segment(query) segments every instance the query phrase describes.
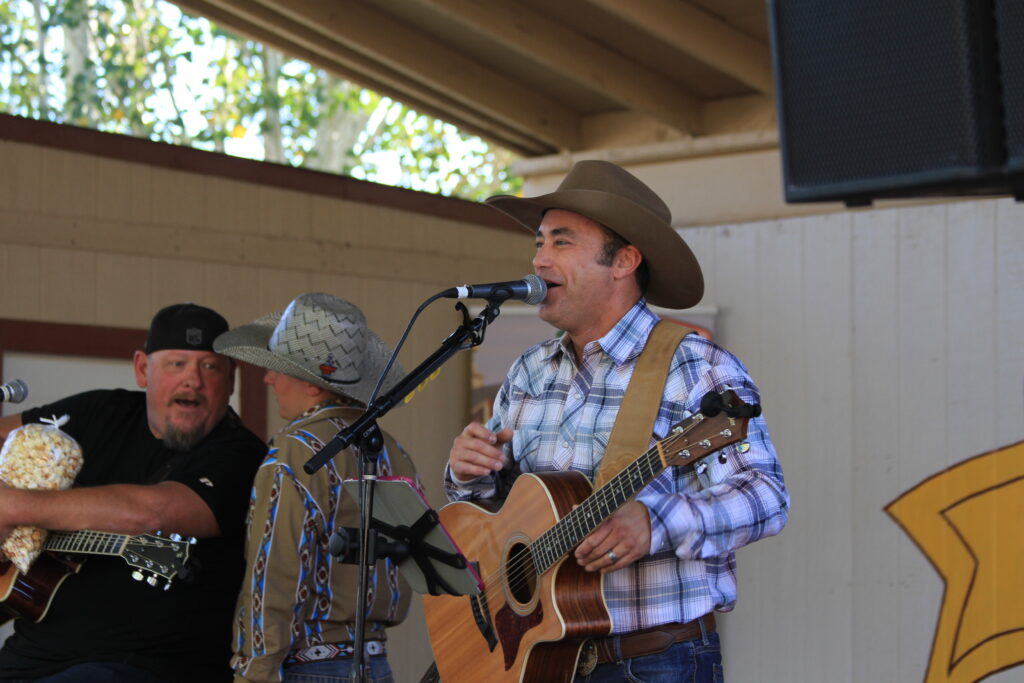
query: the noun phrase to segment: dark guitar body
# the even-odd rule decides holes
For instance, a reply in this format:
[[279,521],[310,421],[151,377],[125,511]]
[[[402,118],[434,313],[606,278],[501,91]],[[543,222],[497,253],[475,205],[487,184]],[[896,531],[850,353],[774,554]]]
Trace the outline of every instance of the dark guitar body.
[[8,561],[0,561],[0,624],[18,616],[38,622],[44,618],[59,586],[69,575],[78,571],[80,564],[73,561],[44,551],[33,563],[28,573],[24,574]]

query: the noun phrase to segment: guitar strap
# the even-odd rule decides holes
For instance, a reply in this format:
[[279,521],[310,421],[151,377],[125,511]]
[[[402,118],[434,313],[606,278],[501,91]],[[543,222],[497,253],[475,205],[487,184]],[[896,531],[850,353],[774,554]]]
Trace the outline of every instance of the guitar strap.
[[598,488],[620,472],[648,448],[660,405],[669,368],[675,351],[684,337],[696,331],[692,328],[662,320],[658,322],[652,331],[639,357],[614,424],[609,441],[595,477],[594,488]]

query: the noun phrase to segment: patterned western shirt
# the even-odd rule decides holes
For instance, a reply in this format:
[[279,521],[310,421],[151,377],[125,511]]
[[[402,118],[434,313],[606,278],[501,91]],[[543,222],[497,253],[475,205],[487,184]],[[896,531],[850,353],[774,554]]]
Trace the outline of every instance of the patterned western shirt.
[[[626,633],[666,623],[690,621],[713,610],[730,611],[736,602],[735,549],[780,531],[788,519],[789,496],[763,416],[750,420],[746,441],[725,449],[702,460],[706,467],[667,468],[636,497],[649,508],[652,535],[649,555],[605,577],[604,590],[615,633]],[[608,442],[617,413],[639,355],[658,319],[641,298],[605,336],[586,345],[578,367],[567,336],[533,346],[515,362],[497,396],[488,429],[514,429],[512,441],[504,446],[510,466],[496,475],[458,483],[446,470],[445,489],[451,501],[503,497],[517,473],[575,469],[593,479]],[[741,361],[725,350],[695,333],[686,336],[674,354],[650,443],[666,436],[671,426],[698,411],[705,392],[732,389],[747,403],[759,402],[759,392]]]
[[[342,487],[343,480],[357,477],[357,461],[347,450],[310,476],[301,466],[343,428],[363,414],[361,408],[331,406],[318,408],[288,424],[272,439],[271,448],[256,475],[251,494],[246,545],[246,573],[237,602],[233,638],[235,681],[282,681],[284,663],[291,653],[314,647],[329,653],[350,646],[355,639],[357,568],[354,564],[340,564],[330,552],[329,543],[336,528],[358,526],[358,504]],[[366,629],[366,640],[385,640],[385,628],[402,622],[407,612],[412,592],[391,560],[380,560],[369,588]],[[416,480],[415,470],[407,454],[386,434],[385,447],[376,463],[380,476],[404,476]]]

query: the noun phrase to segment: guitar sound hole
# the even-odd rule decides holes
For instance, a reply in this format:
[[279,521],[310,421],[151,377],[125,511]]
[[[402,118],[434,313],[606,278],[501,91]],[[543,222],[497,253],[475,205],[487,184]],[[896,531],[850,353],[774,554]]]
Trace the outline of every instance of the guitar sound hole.
[[536,571],[532,557],[526,545],[522,544],[515,544],[511,548],[507,557],[506,574],[510,593],[515,600],[524,604],[530,602],[536,589]]

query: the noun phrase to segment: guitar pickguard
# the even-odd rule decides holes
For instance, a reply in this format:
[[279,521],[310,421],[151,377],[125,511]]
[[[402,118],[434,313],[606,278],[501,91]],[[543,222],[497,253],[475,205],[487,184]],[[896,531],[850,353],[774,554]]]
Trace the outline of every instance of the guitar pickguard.
[[525,615],[518,614],[506,604],[497,611],[495,622],[499,640],[502,646],[505,668],[507,670],[511,669],[517,658],[522,640],[527,631],[541,623],[543,619],[543,605],[538,603],[537,608],[529,614]]

